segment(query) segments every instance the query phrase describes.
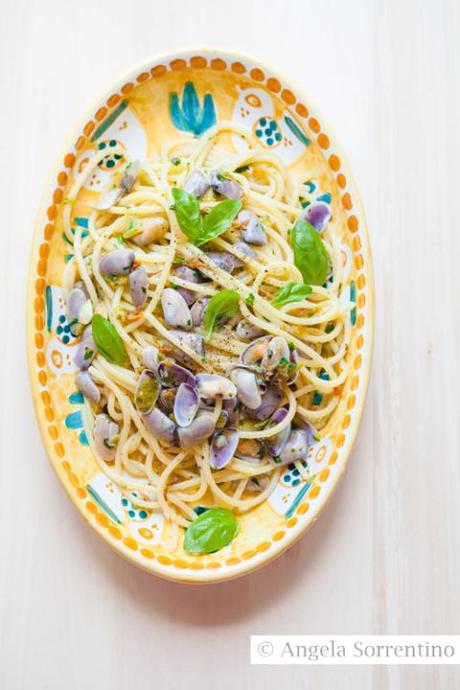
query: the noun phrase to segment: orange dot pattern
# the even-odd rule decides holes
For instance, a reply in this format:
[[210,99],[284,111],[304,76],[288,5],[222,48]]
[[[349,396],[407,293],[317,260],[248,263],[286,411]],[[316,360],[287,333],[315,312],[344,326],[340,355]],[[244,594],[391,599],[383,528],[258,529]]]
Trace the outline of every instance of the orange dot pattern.
[[[63,161],[64,168],[56,175],[57,186],[52,195],[52,203],[47,210],[47,220],[43,232],[44,241],[39,246],[36,268],[35,297],[33,304],[36,331],[34,337],[38,380],[42,389],[40,393],[45,418],[48,422],[47,432],[54,443],[54,450],[67,479],[90,517],[99,527],[106,529],[111,538],[131,552],[136,552],[149,561],[156,560],[160,565],[197,571],[202,569],[215,570],[224,565],[216,560],[197,561],[174,558],[142,547],[122,526],[116,527],[89,497],[86,490],[72,470],[70,464],[65,458],[65,449],[54,421],[55,415],[50,394],[46,387],[48,379],[44,350],[45,308],[44,295],[46,284],[47,265],[50,249],[49,243],[55,231],[55,222],[76,157],[72,150],[65,155]],[[296,515],[287,520],[284,529],[276,531],[269,541],[263,541],[257,547],[242,554],[241,558],[234,556],[226,559],[225,565],[229,567],[237,565],[269,550],[274,543],[280,542],[286,537],[287,531],[299,524],[297,516],[305,515],[311,509],[311,502],[321,494],[321,486],[330,478],[330,469],[338,460],[338,450],[345,445],[347,431],[351,426],[352,416],[348,412],[342,420],[340,433],[335,439],[335,448],[331,454],[327,468],[323,469],[295,511]],[[364,257],[360,252],[362,245],[361,238],[357,233],[359,229],[359,220],[355,214],[347,215],[354,205],[349,191],[342,194],[342,205],[347,216],[347,224],[351,237],[355,268],[358,272],[356,278],[358,315],[355,326],[357,331],[356,350],[362,350],[364,343],[363,329],[366,322],[362,310],[366,303],[366,282]],[[260,67],[254,67],[249,70],[250,77],[259,84],[264,82],[269,91],[279,95],[284,103],[295,108],[297,115],[306,120],[311,133],[315,134],[318,146],[325,151],[331,147],[329,138],[321,129],[319,121],[310,115],[308,108],[297,100],[293,92],[283,86],[277,78],[266,75]],[[249,69],[238,60],[228,64],[221,58],[209,59],[203,56],[193,55],[188,62],[180,57],[169,62],[169,69],[173,71],[182,70],[189,66],[194,69],[210,68],[217,71],[231,70],[234,74],[245,75]],[[87,143],[96,126],[135,86],[131,81],[122,86],[119,93],[112,94],[96,112],[93,120],[86,123],[74,146],[75,151],[80,151]],[[350,392],[344,407],[351,413],[357,401],[355,393],[359,385],[359,371],[362,366],[362,354],[357,354],[353,362],[354,373],[350,381]],[[334,153],[330,153],[327,160],[339,189],[346,190],[347,180],[341,169],[341,159]],[[134,81],[139,84],[151,79],[158,79],[168,72],[167,65],[159,64],[138,75]]]

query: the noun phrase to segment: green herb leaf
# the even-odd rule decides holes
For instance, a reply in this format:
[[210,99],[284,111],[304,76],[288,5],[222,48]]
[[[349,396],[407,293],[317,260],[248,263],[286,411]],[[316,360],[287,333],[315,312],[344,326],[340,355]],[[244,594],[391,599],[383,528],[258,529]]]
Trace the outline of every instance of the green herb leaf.
[[194,245],[202,229],[202,218],[200,212],[200,205],[198,199],[194,196],[179,188],[172,188],[172,194],[175,202],[174,209],[178,223],[182,231],[188,238]]
[[206,336],[208,339],[211,335],[219,318],[223,316],[231,317],[235,314],[238,308],[239,300],[239,295],[236,291],[230,290],[222,290],[211,298],[204,313],[203,323],[206,330]]
[[232,511],[222,508],[210,508],[198,516],[185,531],[184,550],[190,553],[213,553],[227,546],[234,538],[238,531],[238,523]]
[[278,307],[304,300],[312,291],[311,285],[302,284],[293,282],[289,282],[277,292],[271,302],[273,306]]
[[298,219],[291,231],[291,242],[294,253],[294,263],[301,273],[305,283],[311,285],[321,285],[325,282],[329,268],[329,258],[325,247],[319,234],[311,224],[304,220]]
[[253,306],[254,304],[255,299],[255,295],[252,293],[250,293],[246,299],[245,302],[248,306]]
[[204,218],[202,232],[198,239],[197,245],[199,246],[213,239],[223,233],[231,224],[237,215],[241,208],[242,204],[241,200],[232,200],[228,199],[221,202],[214,206],[208,214]]
[[110,321],[99,314],[95,314],[92,319],[92,333],[95,344],[98,351],[102,356],[110,362],[124,367],[128,362],[128,356],[122,340],[115,327]]
[[174,209],[178,223],[182,231],[193,244],[200,246],[214,239],[225,231],[231,224],[240,210],[242,205],[240,200],[225,200],[215,205],[207,215],[203,218],[200,212],[200,205],[197,198],[181,189],[175,188],[172,191],[174,202]]
[[171,159],[171,163],[175,166],[177,166],[181,163],[181,159],[178,157],[174,157]]

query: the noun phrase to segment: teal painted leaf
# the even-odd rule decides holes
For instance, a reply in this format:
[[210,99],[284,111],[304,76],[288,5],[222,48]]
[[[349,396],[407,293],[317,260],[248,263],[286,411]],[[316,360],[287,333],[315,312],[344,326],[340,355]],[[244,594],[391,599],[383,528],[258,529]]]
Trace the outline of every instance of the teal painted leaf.
[[285,116],[284,119],[287,125],[296,138],[302,143],[306,146],[308,146],[312,143],[304,133],[294,121],[293,119],[288,116]]

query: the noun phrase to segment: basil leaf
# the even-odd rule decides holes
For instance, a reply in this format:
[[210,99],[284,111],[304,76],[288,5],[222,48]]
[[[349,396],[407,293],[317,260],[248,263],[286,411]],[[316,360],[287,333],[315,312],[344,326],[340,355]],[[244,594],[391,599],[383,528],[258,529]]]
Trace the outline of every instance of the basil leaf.
[[110,362],[124,367],[128,362],[128,356],[122,340],[115,327],[110,321],[99,314],[95,314],[92,319],[92,333],[95,344],[98,351],[102,356]]
[[225,316],[231,317],[235,314],[238,308],[239,300],[239,295],[236,291],[230,290],[222,290],[211,298],[204,313],[203,323],[206,330],[206,338],[210,337],[215,327],[217,321],[220,317]]
[[172,188],[172,194],[175,202],[174,207],[177,220],[182,231],[192,243],[195,243],[202,230],[203,221],[200,212],[200,205],[198,199],[194,196],[179,188]]
[[276,307],[284,306],[284,305],[300,301],[306,298],[312,291],[312,289],[310,285],[296,283],[294,282],[290,282],[278,291],[272,300],[272,305]]
[[209,213],[204,217],[203,222],[202,231],[198,237],[197,244],[198,246],[202,245],[223,233],[231,224],[237,215],[241,208],[242,204],[240,200],[224,200],[213,207]]
[[229,544],[234,538],[238,531],[238,524],[234,515],[230,510],[222,508],[210,508],[198,516],[185,531],[184,550],[190,553],[211,553],[220,550]]
[[326,280],[329,268],[329,258],[325,247],[319,234],[311,224],[304,220],[298,219],[291,231],[291,242],[294,253],[294,263],[301,273],[305,283],[312,285],[322,285]]

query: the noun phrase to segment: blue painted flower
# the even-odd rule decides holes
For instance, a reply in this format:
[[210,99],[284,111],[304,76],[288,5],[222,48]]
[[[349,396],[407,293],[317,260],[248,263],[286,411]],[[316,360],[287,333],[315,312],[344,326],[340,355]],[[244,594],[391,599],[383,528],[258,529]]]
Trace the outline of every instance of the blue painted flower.
[[202,107],[193,82],[188,81],[183,90],[181,104],[177,92],[170,93],[169,102],[170,115],[174,125],[180,130],[193,133],[196,137],[200,135],[216,123],[216,113],[212,95],[208,93],[204,97]]

